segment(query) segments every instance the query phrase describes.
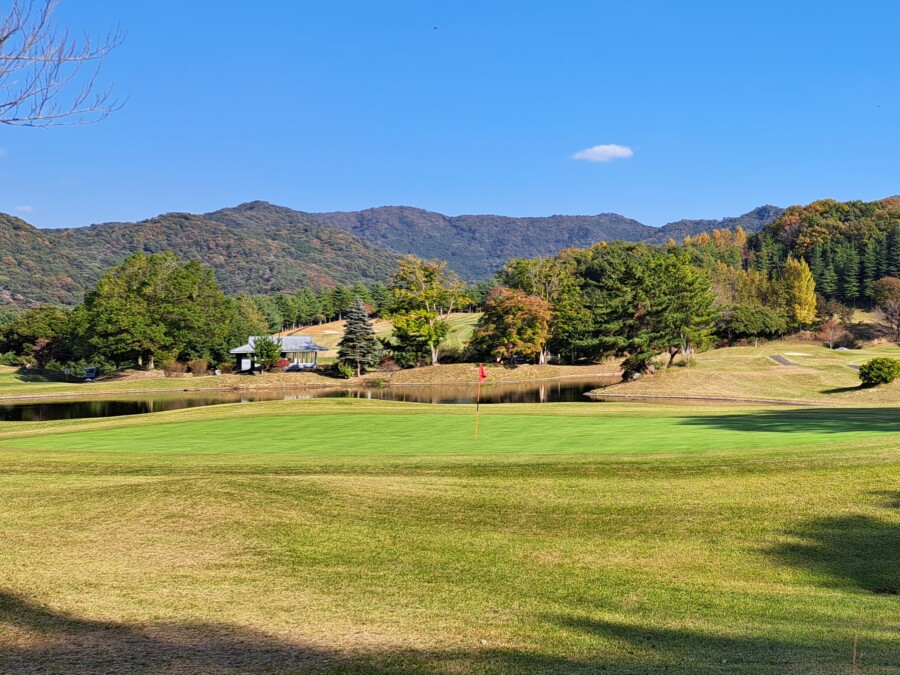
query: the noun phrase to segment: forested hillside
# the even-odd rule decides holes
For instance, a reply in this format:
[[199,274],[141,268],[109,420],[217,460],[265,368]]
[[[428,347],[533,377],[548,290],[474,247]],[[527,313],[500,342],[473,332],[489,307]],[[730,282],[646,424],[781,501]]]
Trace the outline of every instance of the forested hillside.
[[608,213],[591,216],[559,216],[518,218],[490,215],[467,215],[451,217],[421,209],[400,206],[375,208],[356,212],[308,213],[303,215],[315,222],[349,231],[361,238],[395,250],[427,258],[441,258],[465,278],[471,280],[485,278],[495,273],[508,258],[553,255],[566,248],[583,248],[598,242],[618,240],[662,244],[672,237],[679,241],[686,236],[721,228],[743,227],[746,232],[755,232],[774,220],[783,211],[776,207],[764,206],[739,217],[720,220],[681,220],[656,229],[620,215]]
[[386,279],[392,272],[395,255],[385,249],[361,240],[349,233],[298,219],[290,223],[273,224],[261,219],[257,222],[238,222],[217,214],[208,217],[188,214],[167,214],[137,223],[111,223],[61,230],[39,230],[19,219],[0,214],[0,304],[23,307],[46,303],[70,305],[79,301],[85,288],[96,282],[105,270],[135,252],[153,253],[171,251],[184,260],[199,260],[213,269],[225,293],[254,293],[293,292],[305,287],[327,287],[335,284]]
[[900,277],[900,196],[872,202],[821,200],[808,205],[790,207],[776,220],[765,228],[751,243],[755,267],[766,271],[778,268],[789,255],[806,259],[815,279],[817,290],[827,298],[839,300],[849,305],[872,304],[875,282],[884,276]]
[[487,278],[496,273],[509,258],[551,256],[566,248],[584,248],[598,242],[616,240],[664,243],[671,237],[679,241],[686,235],[740,225],[748,232],[756,231],[780,213],[775,207],[762,207],[740,217],[714,221],[679,221],[656,229],[616,214],[517,218],[488,215],[472,215],[453,217],[410,207],[385,207],[356,212],[306,213],[258,201],[201,215],[170,213],[136,223],[108,223],[68,229],[37,229],[20,219],[0,213],[0,307],[28,307],[44,303],[74,305],[105,270],[136,252],[174,252],[180,259],[200,261],[211,267],[226,294],[292,293],[304,288],[318,289],[335,285],[386,280],[392,272],[397,254],[410,253],[425,258],[440,258],[469,282]]
[[775,220],[783,213],[784,209],[766,204],[738,217],[730,217],[719,220],[702,219],[698,220],[681,220],[669,223],[655,231],[652,236],[642,239],[646,243],[651,243],[661,245],[672,239],[679,243],[686,237],[691,237],[704,233],[709,233],[716,229],[729,229],[733,230],[740,226],[746,233],[753,233],[762,229]]

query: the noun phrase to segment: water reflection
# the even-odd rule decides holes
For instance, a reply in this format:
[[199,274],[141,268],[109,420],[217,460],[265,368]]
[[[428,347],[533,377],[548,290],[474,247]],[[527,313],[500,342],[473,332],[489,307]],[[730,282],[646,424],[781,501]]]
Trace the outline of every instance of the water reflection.
[[[475,402],[476,390],[475,385],[441,385],[437,386],[398,386],[379,388],[341,387],[317,389],[277,389],[234,392],[205,392],[104,399],[49,401],[0,405],[0,420],[25,422],[104,417],[143,414],[230,403],[246,403],[273,400],[303,400],[317,398],[349,398],[398,401],[432,404],[471,404]],[[594,389],[619,381],[618,377],[604,378],[595,377],[528,383],[492,384],[481,386],[481,402],[485,404],[575,402],[590,402],[584,394]]]

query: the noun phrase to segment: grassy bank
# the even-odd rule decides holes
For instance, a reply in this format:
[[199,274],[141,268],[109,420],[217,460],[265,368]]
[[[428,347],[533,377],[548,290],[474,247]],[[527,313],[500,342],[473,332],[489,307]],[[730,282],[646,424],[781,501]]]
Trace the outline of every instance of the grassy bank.
[[[818,343],[782,341],[776,341],[757,347],[732,347],[712,350],[695,355],[690,368],[681,364],[635,382],[614,385],[597,393],[629,395],[774,399],[843,405],[900,404],[900,383],[868,389],[861,388],[857,371],[852,368],[878,356],[900,358],[900,348],[889,345],[846,351],[829,350]],[[773,356],[781,357],[793,365],[782,365],[773,360]]]
[[34,666],[45,671],[462,673],[851,672],[854,637],[865,652],[862,673],[897,673],[900,573],[895,563],[900,544],[900,464],[895,448],[900,416],[884,409],[690,408],[618,404],[516,405],[483,408],[479,441],[472,441],[471,408],[313,400],[224,406],[143,417],[0,426],[0,538],[0,570],[0,673]]
[[[122,394],[195,392],[206,390],[226,390],[241,391],[294,388],[338,388],[351,386],[386,385],[451,385],[468,384],[478,381],[478,364],[445,364],[390,372],[371,372],[360,378],[341,379],[324,372],[266,373],[254,376],[233,374],[168,378],[158,371],[152,372],[132,371],[86,383],[78,381],[63,382],[36,374],[23,373],[17,369],[0,366],[0,400],[33,397],[70,396],[83,397]],[[520,382],[561,378],[588,378],[617,376],[618,370],[615,364],[580,366],[540,366],[526,365],[513,368],[487,364],[488,383]]]

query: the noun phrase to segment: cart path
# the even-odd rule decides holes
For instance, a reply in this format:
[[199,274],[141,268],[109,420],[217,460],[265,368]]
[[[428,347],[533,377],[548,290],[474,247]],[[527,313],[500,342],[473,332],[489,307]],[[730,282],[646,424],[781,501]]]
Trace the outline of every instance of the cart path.
[[788,360],[784,357],[780,355],[771,355],[768,357],[780,365],[785,366],[797,366],[797,364]]

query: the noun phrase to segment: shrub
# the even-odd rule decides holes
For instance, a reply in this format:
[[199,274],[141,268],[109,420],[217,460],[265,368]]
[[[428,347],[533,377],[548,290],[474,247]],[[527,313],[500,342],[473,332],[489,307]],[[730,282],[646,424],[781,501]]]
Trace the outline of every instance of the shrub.
[[378,369],[379,372],[394,372],[400,370],[402,367],[393,356],[384,355],[381,359]]
[[202,376],[206,375],[209,369],[209,364],[207,360],[202,358],[197,358],[189,361],[187,365],[190,372],[196,376]]
[[179,377],[184,376],[187,372],[187,365],[181,362],[172,360],[174,361],[167,362],[164,367],[164,372],[166,377]]
[[871,360],[861,366],[859,372],[859,376],[864,386],[874,386],[880,384],[886,384],[891,382],[900,376],[900,361],[891,358],[883,357],[879,357]]
[[337,362],[335,365],[336,372],[340,375],[339,376],[345,379],[351,379],[355,374],[355,369],[349,364],[342,362]]
[[0,365],[13,366],[19,367],[24,364],[24,359],[20,356],[11,351],[1,354],[0,355]]

